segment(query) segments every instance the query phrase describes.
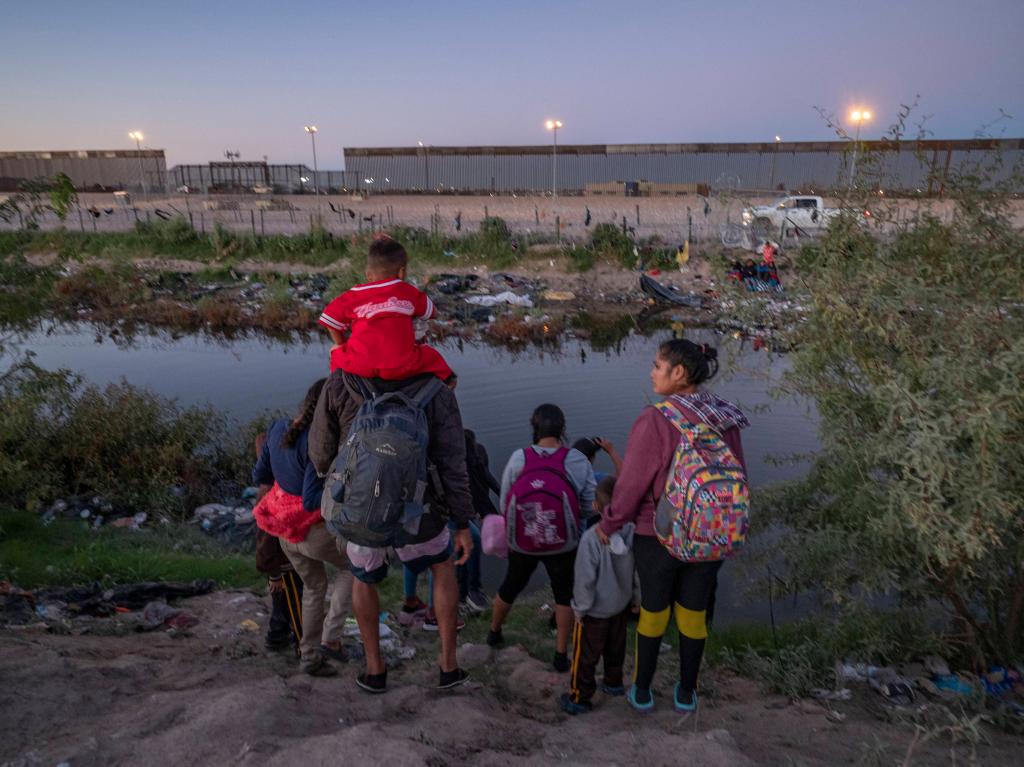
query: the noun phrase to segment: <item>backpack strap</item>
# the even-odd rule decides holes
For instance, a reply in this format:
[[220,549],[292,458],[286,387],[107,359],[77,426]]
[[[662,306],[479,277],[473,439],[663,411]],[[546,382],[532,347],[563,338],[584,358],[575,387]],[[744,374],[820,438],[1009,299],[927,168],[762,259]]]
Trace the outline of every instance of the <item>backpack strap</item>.
[[364,400],[369,401],[376,399],[378,393],[376,391],[365,378],[353,374],[348,377],[348,380],[352,382]]
[[445,384],[440,379],[435,376],[431,377],[410,400],[421,409],[425,409],[429,403]]
[[688,436],[694,424],[682,414],[678,408],[666,400],[654,404],[653,406],[658,410],[684,435]]

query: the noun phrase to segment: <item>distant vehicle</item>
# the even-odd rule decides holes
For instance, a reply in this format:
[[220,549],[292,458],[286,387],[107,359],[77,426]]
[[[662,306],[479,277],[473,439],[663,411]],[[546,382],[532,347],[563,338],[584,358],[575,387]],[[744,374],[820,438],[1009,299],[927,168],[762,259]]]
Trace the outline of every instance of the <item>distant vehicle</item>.
[[258,185],[252,187],[252,191],[256,194],[270,194],[274,191],[272,188],[267,186]]
[[815,232],[825,229],[831,220],[840,214],[840,208],[825,208],[822,196],[788,196],[773,205],[756,206],[743,209],[741,216],[743,226],[752,229],[756,235],[784,235],[790,230],[796,229]]
[[176,192],[183,194],[187,194],[191,193],[192,189],[187,185],[182,185],[177,188]]

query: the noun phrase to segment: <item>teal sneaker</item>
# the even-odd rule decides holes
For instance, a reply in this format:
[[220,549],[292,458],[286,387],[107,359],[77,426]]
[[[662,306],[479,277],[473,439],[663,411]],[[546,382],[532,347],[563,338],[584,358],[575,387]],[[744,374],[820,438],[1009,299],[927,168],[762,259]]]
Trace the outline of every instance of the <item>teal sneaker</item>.
[[687,702],[680,701],[680,693],[681,683],[677,682],[674,689],[673,700],[675,711],[685,714],[691,714],[696,710],[698,701],[696,691],[692,691],[690,700]]
[[629,689],[626,695],[628,703],[637,711],[641,713],[646,713],[652,710],[654,706],[653,696],[650,689],[643,689],[639,688],[634,684]]

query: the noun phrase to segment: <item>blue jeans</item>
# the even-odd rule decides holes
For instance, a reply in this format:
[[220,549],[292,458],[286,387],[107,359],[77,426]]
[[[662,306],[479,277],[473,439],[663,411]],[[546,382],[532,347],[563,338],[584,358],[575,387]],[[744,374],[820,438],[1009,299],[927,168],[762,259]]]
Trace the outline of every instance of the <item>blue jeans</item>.
[[[465,599],[471,590],[479,590],[481,586],[481,556],[482,546],[479,530],[475,522],[470,522],[469,528],[473,543],[473,549],[467,562],[456,569],[460,600]],[[404,594],[406,598],[411,598],[416,596],[419,573],[414,573],[409,567],[403,567],[404,577]],[[428,604],[433,607],[433,583],[430,575]],[[449,528],[453,535],[456,531],[453,523],[449,522]]]

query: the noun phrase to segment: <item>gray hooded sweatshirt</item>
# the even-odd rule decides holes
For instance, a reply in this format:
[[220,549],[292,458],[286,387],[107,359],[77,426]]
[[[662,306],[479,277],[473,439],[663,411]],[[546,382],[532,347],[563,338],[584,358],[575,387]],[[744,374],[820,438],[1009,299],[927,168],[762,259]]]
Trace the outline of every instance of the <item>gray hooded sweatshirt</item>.
[[634,562],[632,543],[635,525],[629,522],[610,537],[609,545],[603,545],[597,537],[595,526],[583,533],[576,555],[572,607],[577,616],[588,616],[596,618],[609,618],[619,614],[630,604],[633,592]]

